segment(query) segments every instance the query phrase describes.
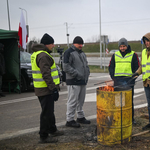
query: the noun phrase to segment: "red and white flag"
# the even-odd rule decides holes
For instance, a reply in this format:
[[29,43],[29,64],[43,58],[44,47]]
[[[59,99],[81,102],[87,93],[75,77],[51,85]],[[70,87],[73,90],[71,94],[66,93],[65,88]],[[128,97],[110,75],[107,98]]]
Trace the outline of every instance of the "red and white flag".
[[21,11],[21,16],[19,26],[18,37],[19,35],[19,42],[22,48],[25,49],[26,49],[27,35],[27,31],[25,21],[22,10]]
[[106,48],[106,54],[110,53],[109,52],[108,48]]

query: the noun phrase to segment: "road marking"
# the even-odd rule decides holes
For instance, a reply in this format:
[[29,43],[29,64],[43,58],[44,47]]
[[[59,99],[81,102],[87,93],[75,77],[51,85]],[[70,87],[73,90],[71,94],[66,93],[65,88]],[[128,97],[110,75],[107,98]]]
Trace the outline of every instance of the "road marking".
[[[37,99],[37,96],[30,96],[32,97],[21,98],[12,100],[8,100],[0,102],[0,105],[10,104],[20,102],[33,100]],[[95,91],[94,93],[86,94],[86,97],[85,102],[90,102],[95,101],[97,100],[93,97],[96,97],[95,93],[96,93]],[[89,91],[87,90],[91,90],[95,89],[95,90],[99,87],[104,86],[102,85],[100,86],[89,87],[85,90]],[[135,89],[134,91],[135,93],[139,93],[144,91],[144,88],[138,88],[140,89]],[[68,93],[68,91],[63,91],[65,92],[60,92],[60,95],[63,95]],[[136,96],[136,95],[133,97],[137,97],[142,95],[143,94],[145,93],[142,93],[142,94]]]
[[96,93],[89,93],[91,94],[86,94],[85,101],[86,102],[96,102]]
[[[37,99],[37,96],[30,96],[32,97],[21,98],[12,100],[8,100],[0,102],[0,105],[10,104],[19,102],[28,101],[29,101]],[[59,92],[60,95],[63,95],[68,93],[68,91],[62,91],[64,92]],[[98,88],[95,86],[96,87],[90,87],[86,89],[89,90],[90,90]]]
[[31,97],[21,98],[12,100],[8,100],[0,102],[0,105],[9,104],[19,102],[27,101],[37,99],[37,96],[33,96]]
[[134,93],[144,92],[142,91],[144,91],[144,87],[142,88],[134,89]]
[[148,106],[148,104],[146,103],[144,104],[142,104],[134,106],[134,109],[142,108]]
[[[111,78],[110,77],[110,75],[107,75],[103,76],[93,76],[89,77],[90,81],[92,79],[102,78],[107,77]],[[111,80],[112,79],[110,79],[110,80]]]
[[138,97],[146,93],[141,93],[143,94],[134,95],[134,98]]
[[[86,94],[85,101],[86,102],[96,102],[97,96],[95,91],[94,93],[92,93]],[[140,93],[142,94],[134,95],[134,98],[138,97],[144,94],[146,94],[143,92],[144,90],[144,88],[138,88],[140,89],[135,89],[134,92],[137,93],[138,93],[142,92],[144,93]],[[93,86],[92,88],[94,88]]]

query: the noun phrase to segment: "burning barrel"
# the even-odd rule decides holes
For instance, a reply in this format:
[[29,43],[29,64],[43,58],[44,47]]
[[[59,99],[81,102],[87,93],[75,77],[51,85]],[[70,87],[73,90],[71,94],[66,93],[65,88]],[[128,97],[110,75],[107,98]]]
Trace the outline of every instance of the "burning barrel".
[[121,89],[120,91],[114,91],[114,88],[110,86],[105,86],[107,87],[101,87],[97,88],[97,140],[100,144],[104,145],[123,144],[121,143],[129,142],[131,138],[132,130],[132,90],[130,89],[124,89],[126,90]]

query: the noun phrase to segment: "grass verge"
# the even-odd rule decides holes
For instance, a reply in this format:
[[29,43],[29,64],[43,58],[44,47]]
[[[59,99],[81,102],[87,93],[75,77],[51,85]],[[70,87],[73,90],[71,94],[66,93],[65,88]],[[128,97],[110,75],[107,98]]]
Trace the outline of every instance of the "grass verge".
[[104,67],[106,68],[102,67],[102,68],[99,66],[89,65],[90,71],[92,73],[108,73],[108,67]]

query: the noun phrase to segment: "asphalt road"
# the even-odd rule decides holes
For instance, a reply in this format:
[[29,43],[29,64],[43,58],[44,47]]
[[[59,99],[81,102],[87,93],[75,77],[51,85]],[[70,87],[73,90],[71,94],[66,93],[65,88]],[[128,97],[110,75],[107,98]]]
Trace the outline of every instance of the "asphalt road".
[[[98,57],[87,57],[88,64],[91,65],[95,65],[100,66],[100,65],[104,66],[108,66],[110,61],[111,57],[106,57],[108,56],[102,58]],[[60,60],[59,57],[54,57],[56,63],[59,63]]]
[[[27,133],[39,130],[39,122],[40,114],[41,110],[39,102],[33,91],[29,92],[27,92],[19,94],[15,93],[6,93],[6,97],[0,98],[0,140],[4,139],[21,134]],[[84,107],[83,109],[86,117],[87,118],[89,119],[96,118],[96,88],[100,86],[104,86],[105,84],[93,85],[96,83],[109,80],[111,79],[107,73],[100,73],[94,74],[93,72],[90,76],[89,81],[87,87],[87,92]],[[66,120],[66,114],[67,92],[67,88],[65,84],[63,85],[61,84],[60,98],[59,99],[55,104],[55,113],[56,121],[58,126],[63,125],[65,124]],[[144,107],[145,105],[146,107],[146,99],[143,86],[142,84],[141,75],[137,80],[135,87],[135,91],[134,100],[135,107],[139,107],[142,103]]]

